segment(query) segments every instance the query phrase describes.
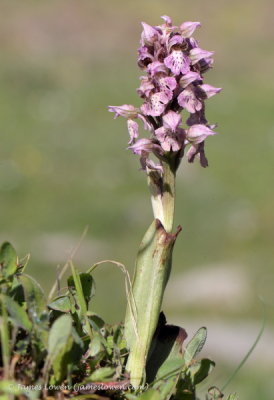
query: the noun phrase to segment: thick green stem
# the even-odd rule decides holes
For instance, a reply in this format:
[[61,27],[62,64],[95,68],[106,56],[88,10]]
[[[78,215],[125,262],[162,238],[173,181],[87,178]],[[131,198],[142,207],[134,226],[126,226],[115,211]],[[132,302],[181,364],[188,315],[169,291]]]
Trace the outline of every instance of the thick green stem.
[[180,229],[173,235],[171,233],[173,227],[175,192],[175,173],[176,169],[173,165],[173,160],[167,160],[162,162],[163,166],[163,172],[162,176],[156,171],[148,171],[148,181],[151,193],[152,206],[155,219],[145,235],[141,244],[137,257],[133,282],[133,294],[137,312],[136,318],[132,314],[130,308],[127,309],[125,321],[125,335],[130,352],[127,364],[127,369],[130,373],[131,379],[131,383],[135,388],[141,383],[144,378],[148,352],[156,329],[161,309],[164,292],[170,274],[173,246]]

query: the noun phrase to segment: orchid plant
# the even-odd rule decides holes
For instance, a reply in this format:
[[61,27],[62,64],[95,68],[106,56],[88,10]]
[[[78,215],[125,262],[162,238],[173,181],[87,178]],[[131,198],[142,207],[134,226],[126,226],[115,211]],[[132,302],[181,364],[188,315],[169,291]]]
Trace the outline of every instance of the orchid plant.
[[[202,167],[208,167],[208,162],[205,153],[205,141],[208,136],[216,135],[215,125],[208,124],[205,114],[205,101],[222,90],[204,82],[204,75],[213,65],[213,52],[202,49],[192,36],[196,28],[200,26],[200,22],[185,22],[175,27],[170,17],[163,15],[164,24],[157,26],[151,26],[142,22],[141,46],[138,51],[138,64],[142,71],[141,84],[137,91],[144,103],[138,108],[127,104],[119,106],[110,106],[109,111],[114,112],[116,117],[121,116],[126,118],[129,135],[129,149],[140,157],[141,167],[147,176],[151,197],[154,219],[143,239],[137,258],[133,286],[133,306],[128,307],[125,322],[125,335],[130,351],[126,369],[130,372],[132,384],[138,386],[145,378],[144,373],[148,358],[149,351],[158,323],[164,292],[170,273],[173,247],[177,236],[182,228],[178,227],[176,232],[172,234],[174,215],[175,193],[175,182],[176,172],[185,153],[189,163],[198,158]],[[142,122],[144,129],[148,134],[140,139],[138,122]]]
[[[150,191],[154,218],[143,238],[137,256],[134,276],[132,282],[126,268],[121,263],[109,260],[98,262],[82,273],[77,270],[71,256],[60,272],[47,299],[39,283],[25,272],[30,257],[19,259],[12,245],[6,241],[0,249],[0,395],[3,400],[73,399],[118,400],[197,400],[196,387],[209,375],[215,364],[211,359],[197,359],[206,339],[206,328],[200,328],[191,340],[185,345],[187,334],[183,328],[167,324],[165,316],[161,310],[164,293],[171,272],[173,248],[181,227],[173,231],[176,174],[185,152],[189,163],[197,159],[204,168],[208,165],[205,153],[205,140],[216,133],[205,117],[205,101],[222,90],[204,83],[203,75],[213,64],[213,53],[200,48],[192,35],[200,22],[187,22],[175,27],[169,17],[164,16],[162,25],[154,27],[144,23],[139,51],[138,64],[142,70],[141,84],[137,91],[144,103],[138,108],[132,105],[110,106],[109,110],[117,116],[126,117],[130,140],[128,148],[140,158],[141,168],[146,175]],[[92,308],[92,300],[95,290],[93,274],[96,268],[105,262],[114,264],[124,273],[128,301],[124,324],[108,325]],[[224,397],[220,390],[213,385],[205,396],[206,400],[216,400]],[[72,271],[62,289],[61,280],[68,267]],[[139,137],[139,125],[140,121],[148,135]],[[226,400],[236,400],[236,395],[230,395]]]

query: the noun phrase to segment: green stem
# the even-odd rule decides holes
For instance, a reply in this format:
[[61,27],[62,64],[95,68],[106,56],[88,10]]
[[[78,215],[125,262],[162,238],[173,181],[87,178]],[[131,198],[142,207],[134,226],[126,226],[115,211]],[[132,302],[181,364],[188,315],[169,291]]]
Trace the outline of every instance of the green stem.
[[163,171],[163,175],[161,179],[158,172],[152,171],[148,172],[148,184],[150,189],[151,195],[151,200],[154,217],[155,219],[159,219],[164,227],[167,233],[169,233],[172,231],[173,225],[175,202],[175,180],[176,170],[173,159],[167,159],[162,161]]
[[168,162],[164,161],[162,162],[163,166],[163,191],[162,195],[163,215],[163,221],[161,221],[167,233],[169,233],[172,231],[173,225],[175,205],[175,178],[176,172],[172,160],[168,161]]
[[3,297],[2,296],[1,303],[2,314],[1,316],[2,322],[0,331],[1,343],[2,354],[2,358],[4,369],[4,379],[9,379],[9,370],[10,358],[9,339],[8,318],[5,301]]
[[136,389],[145,377],[145,371],[148,352],[156,329],[161,309],[164,292],[169,276],[171,268],[173,247],[179,230],[174,234],[171,234],[173,226],[175,195],[175,175],[176,171],[175,160],[171,158],[162,161],[163,171],[162,175],[157,171],[148,171],[148,182],[150,189],[152,206],[155,219],[143,238],[137,257],[133,282],[133,295],[137,313],[136,321],[131,311],[128,307],[125,319],[125,336],[130,352],[126,366],[131,378],[131,383]]

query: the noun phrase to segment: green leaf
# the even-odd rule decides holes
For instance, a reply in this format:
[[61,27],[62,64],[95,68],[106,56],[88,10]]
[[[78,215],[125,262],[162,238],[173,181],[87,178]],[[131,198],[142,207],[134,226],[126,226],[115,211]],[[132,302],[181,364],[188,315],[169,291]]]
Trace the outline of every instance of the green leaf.
[[49,334],[48,345],[48,356],[45,370],[49,371],[51,364],[54,370],[54,374],[50,380],[50,384],[60,383],[65,377],[67,373],[68,368],[68,364],[67,355],[72,348],[74,340],[72,321],[71,317],[68,315],[63,315],[54,322],[52,326]]
[[71,302],[69,297],[65,295],[55,298],[48,306],[51,309],[65,313],[67,313],[71,311],[71,306],[72,308]]
[[115,368],[107,367],[103,367],[96,370],[87,378],[89,381],[98,382],[108,381],[112,379],[116,372],[116,370]]
[[2,300],[7,309],[9,314],[12,319],[13,323],[17,326],[26,330],[26,331],[30,331],[32,327],[32,323],[29,319],[28,315],[24,309],[16,302],[11,298],[9,296],[3,295],[2,296]]
[[56,358],[59,353],[63,352],[69,345],[72,332],[72,320],[70,316],[67,315],[63,315],[57,319],[53,324],[50,330],[48,342],[48,356],[52,362]]
[[181,358],[173,358],[175,359],[170,359],[165,362],[160,368],[157,373],[156,379],[168,379],[171,377],[180,373],[182,369],[185,364],[184,360]]
[[137,257],[133,285],[133,293],[134,301],[130,302],[136,306],[134,307],[128,306],[125,319],[125,336],[130,352],[127,362],[126,368],[131,376],[131,382],[134,386],[138,386],[143,377],[148,354],[158,322],[164,291],[169,277],[171,266],[173,248],[178,232],[175,235],[167,233],[159,220],[155,220],[148,229],[143,239]]
[[36,313],[38,315],[44,311],[46,310],[46,303],[45,296],[43,290],[40,285],[35,279],[30,276],[26,274],[21,274],[18,278],[21,283],[23,287],[24,294],[25,300],[27,304],[28,310],[30,314]]
[[17,268],[17,255],[15,250],[13,246],[8,242],[4,242],[1,247],[0,252],[0,265],[2,265],[2,269],[4,277],[9,277],[13,275],[16,272]]
[[[82,290],[83,295],[87,304],[88,304],[92,296],[94,295],[95,291],[95,286],[93,278],[89,273],[78,273],[79,279],[81,284]],[[71,289],[75,289],[77,293],[77,288],[75,284],[74,277],[70,276],[67,281],[70,288]]]
[[203,381],[212,371],[215,365],[215,364],[212,360],[208,359],[203,359],[201,360],[190,367],[190,371],[193,378],[193,384],[196,385]]
[[169,362],[175,359],[176,361],[180,360],[180,364],[183,365],[184,363],[182,352],[183,343],[187,336],[185,330],[177,326],[170,325],[166,325],[166,321],[165,317],[163,313],[161,313],[159,319],[158,325],[154,337],[149,354],[146,369],[146,374],[147,382],[150,383],[156,379],[160,379],[163,374],[162,372],[167,364],[167,370],[170,367]]
[[97,331],[101,331],[102,328],[104,328],[105,323],[103,319],[97,315],[93,313],[88,312],[87,314],[88,316],[89,321],[93,329]]
[[[75,290],[80,309],[79,315],[80,319],[85,321],[83,322],[85,322],[83,327],[90,338],[92,341],[92,332],[90,324],[88,319],[87,312],[88,312],[87,307],[88,305],[85,298],[79,272],[76,270],[72,262],[70,262]],[[68,282],[69,284],[69,279]]]
[[138,397],[139,400],[161,400],[160,394],[157,390],[153,389],[150,389],[146,391],[139,396]]
[[97,355],[101,350],[102,346],[101,345],[101,339],[99,335],[98,334],[94,334],[93,338],[90,343],[89,348],[89,356],[93,357]]
[[207,335],[207,330],[205,327],[201,327],[197,332],[188,344],[185,350],[184,357],[184,358],[186,365],[189,365],[192,360],[199,354],[203,347],[205,343]]

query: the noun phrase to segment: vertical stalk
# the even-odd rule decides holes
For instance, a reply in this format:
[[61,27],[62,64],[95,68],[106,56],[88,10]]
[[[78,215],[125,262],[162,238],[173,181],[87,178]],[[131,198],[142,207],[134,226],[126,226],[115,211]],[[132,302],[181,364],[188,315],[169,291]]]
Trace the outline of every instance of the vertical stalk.
[[174,165],[174,160],[170,159],[162,160],[163,174],[161,178],[158,171],[148,171],[148,183],[150,190],[151,196],[151,200],[154,218],[160,220],[165,229],[167,233],[171,233],[173,226],[174,215],[175,201],[175,182],[176,168]]
[[2,358],[4,369],[4,379],[9,379],[9,370],[10,358],[9,339],[8,318],[6,306],[4,298],[2,296],[1,301],[1,316],[2,322],[0,330],[2,356]]
[[[173,227],[175,194],[175,175],[176,169],[172,158],[162,161],[163,169],[162,177],[157,171],[148,171],[148,181],[151,193],[152,206],[155,219],[143,238],[137,257],[133,282],[133,294],[137,312],[137,320],[133,321],[133,317],[128,307],[125,320],[125,337],[130,350],[126,368],[130,375],[132,384],[136,389],[143,380],[145,376],[145,370],[148,352],[157,326],[165,288],[170,274],[172,259],[172,252],[175,241],[180,229],[173,235],[171,232]],[[133,323],[137,328],[137,336],[134,330]]]
[[162,162],[163,168],[163,188],[162,197],[163,217],[163,221],[161,221],[167,233],[169,233],[172,231],[173,225],[175,205],[175,180],[176,170],[172,160]]

